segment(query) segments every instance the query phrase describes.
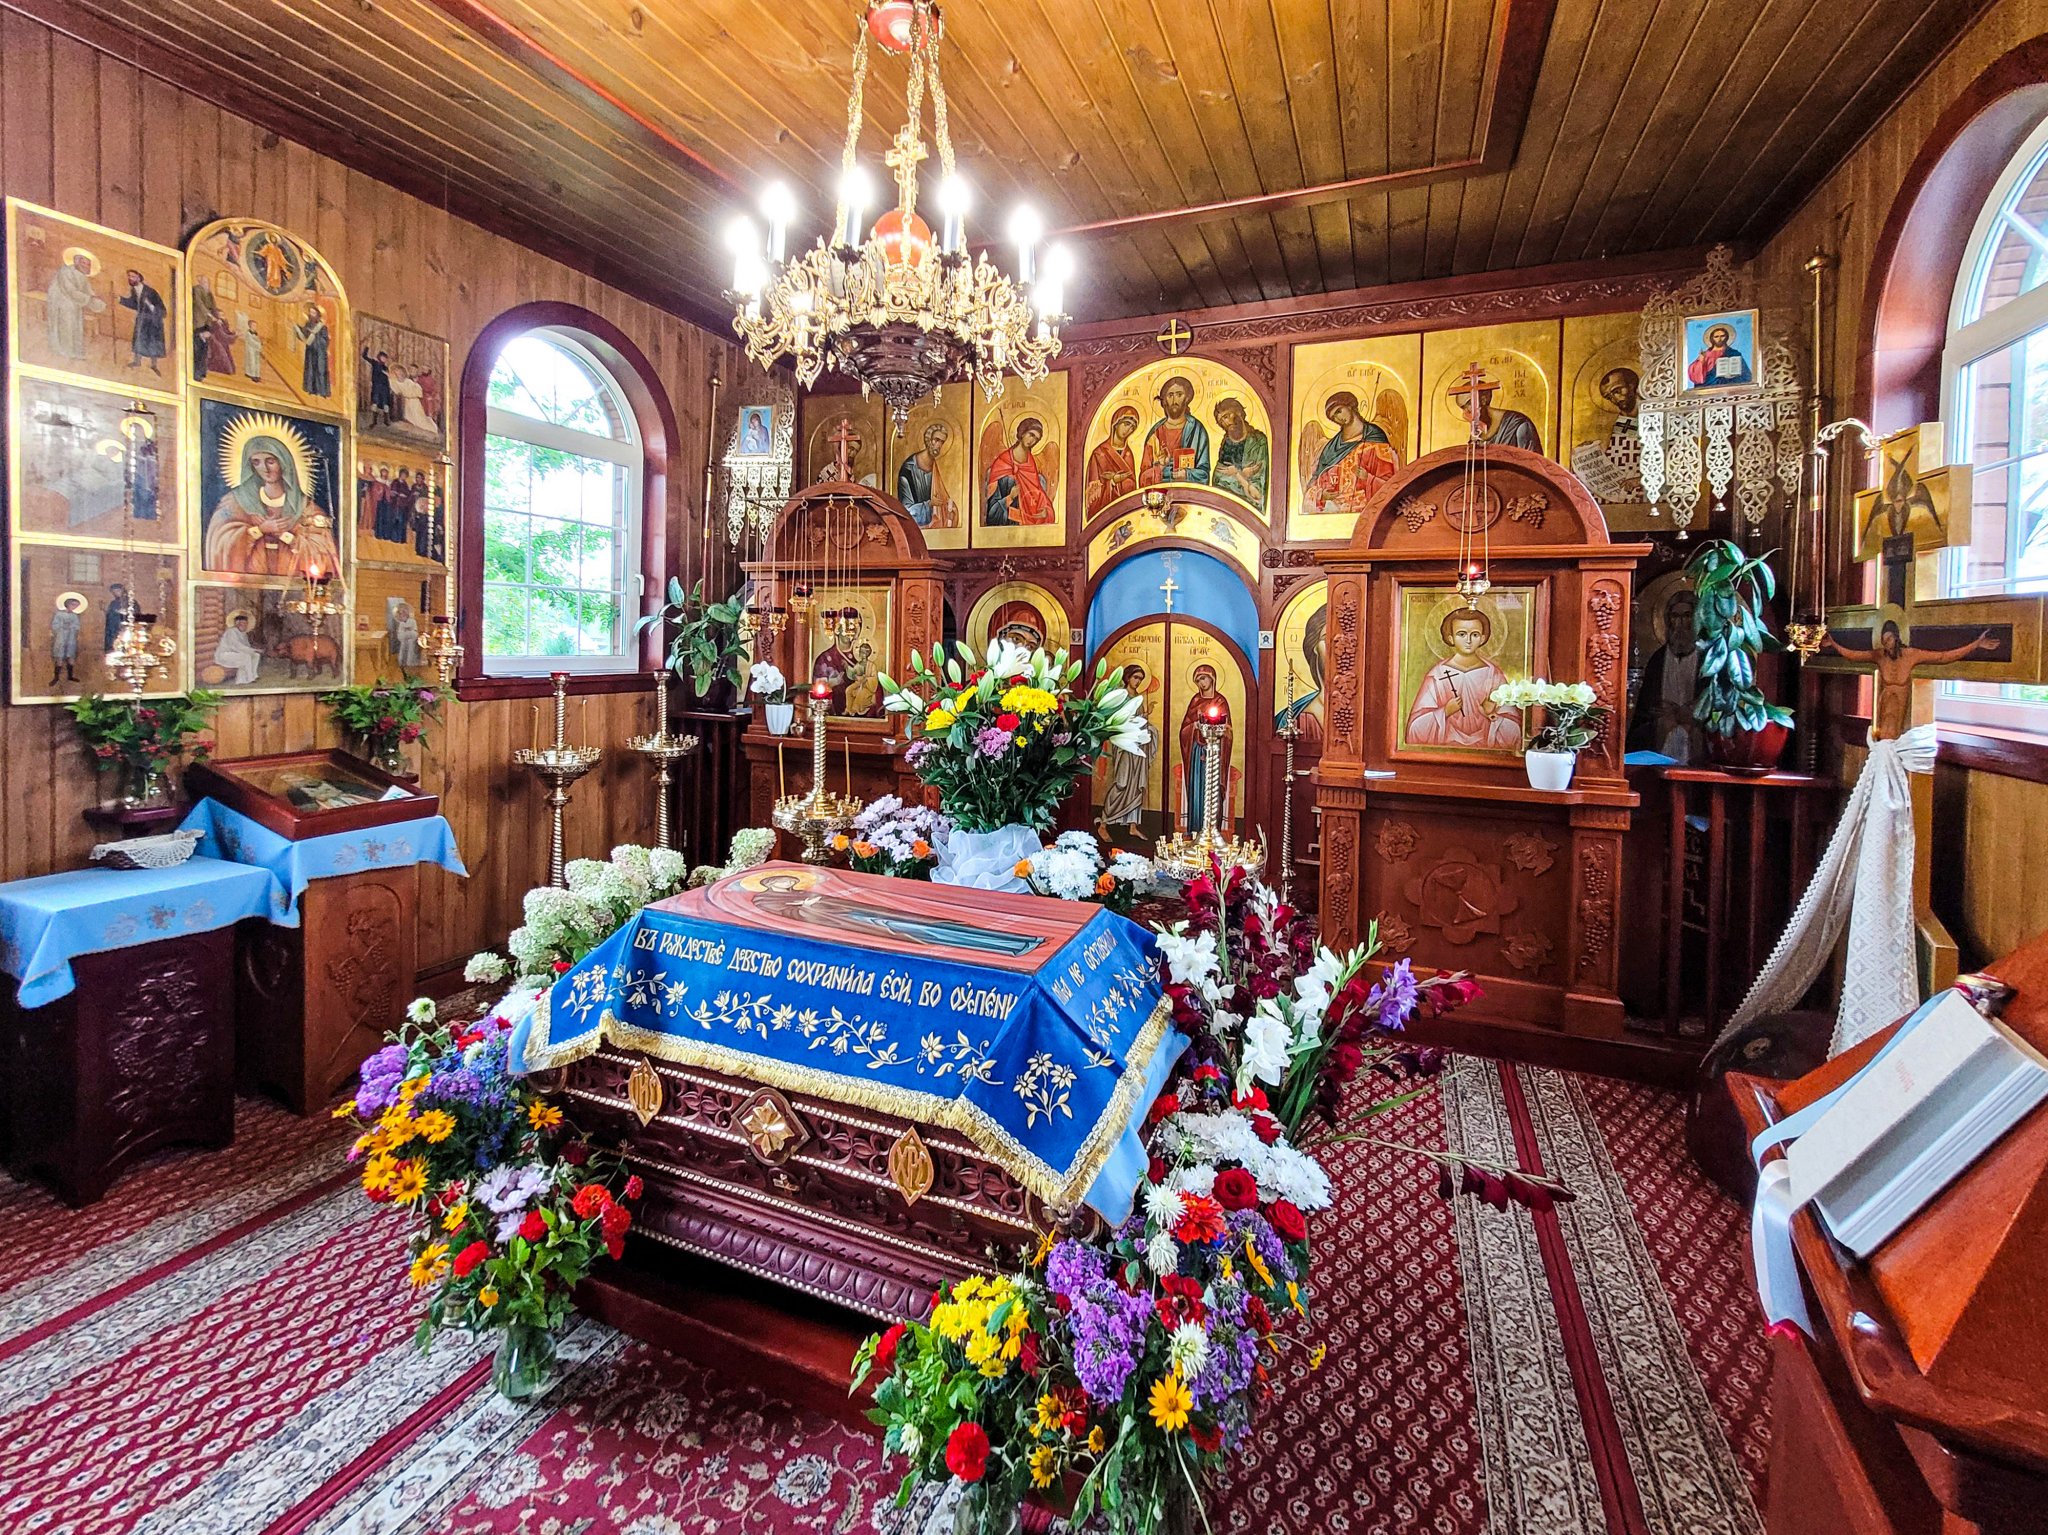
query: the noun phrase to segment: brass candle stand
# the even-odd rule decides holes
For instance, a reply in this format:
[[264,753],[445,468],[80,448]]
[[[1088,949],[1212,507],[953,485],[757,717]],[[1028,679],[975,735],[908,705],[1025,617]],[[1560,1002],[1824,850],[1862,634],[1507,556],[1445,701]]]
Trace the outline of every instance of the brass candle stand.
[[1293,858],[1293,795],[1296,773],[1296,743],[1300,733],[1295,706],[1295,674],[1291,661],[1289,665],[1285,721],[1280,733],[1284,743],[1281,830],[1282,858],[1280,868],[1279,896],[1283,903],[1290,901]]
[[670,792],[673,776],[670,765],[696,750],[700,743],[697,735],[671,735],[669,728],[668,674],[665,669],[658,675],[656,692],[657,710],[657,730],[652,734],[632,737],[628,742],[629,748],[655,764],[657,795],[657,845],[664,849],[673,849]]
[[1238,867],[1255,876],[1265,863],[1265,848],[1259,843],[1243,840],[1219,831],[1223,805],[1222,785],[1223,779],[1222,748],[1227,726],[1219,719],[1206,719],[1195,724],[1195,735],[1204,748],[1203,826],[1195,836],[1176,835],[1160,840],[1152,860],[1157,870],[1168,877],[1186,882],[1219,866],[1225,874]]
[[801,839],[803,846],[801,857],[806,863],[821,864],[829,862],[831,840],[847,829],[864,807],[863,802],[849,794],[834,794],[826,785],[826,743],[825,722],[830,700],[814,693],[809,700],[812,742],[812,786],[807,794],[782,796],[776,801],[771,818],[775,827]]
[[514,764],[528,767],[549,786],[548,803],[552,819],[549,882],[557,887],[564,886],[564,812],[569,798],[568,787],[595,767],[602,755],[602,748],[573,746],[566,743],[566,705],[567,673],[553,673],[554,722],[553,743],[546,748],[520,748],[514,752]]

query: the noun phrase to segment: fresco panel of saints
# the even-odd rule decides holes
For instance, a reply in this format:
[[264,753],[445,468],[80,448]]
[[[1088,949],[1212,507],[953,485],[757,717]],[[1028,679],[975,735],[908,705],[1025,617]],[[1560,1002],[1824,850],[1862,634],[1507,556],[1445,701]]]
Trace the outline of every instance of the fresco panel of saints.
[[1185,376],[1176,374],[1165,379],[1156,398],[1163,414],[1146,433],[1139,470],[1139,484],[1145,486],[1172,483],[1210,484],[1211,480],[1211,458],[1209,430],[1190,412],[1195,393],[1193,383]]
[[1383,485],[1389,482],[1399,470],[1400,458],[1386,431],[1376,420],[1366,418],[1356,393],[1340,389],[1325,402],[1324,415],[1333,430],[1326,434],[1319,422],[1304,423],[1300,439],[1298,468],[1304,487],[1304,508],[1311,513],[1357,515]]

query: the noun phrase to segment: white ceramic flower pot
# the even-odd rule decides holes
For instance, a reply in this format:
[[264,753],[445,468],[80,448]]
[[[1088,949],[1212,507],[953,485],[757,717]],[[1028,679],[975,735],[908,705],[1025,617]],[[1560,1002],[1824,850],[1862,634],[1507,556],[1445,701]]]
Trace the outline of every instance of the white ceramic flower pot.
[[1538,790],[1563,791],[1569,787],[1576,763],[1576,754],[1569,752],[1549,752],[1530,750],[1524,754],[1525,768],[1529,784]]
[[767,703],[763,705],[767,728],[772,733],[778,735],[788,735],[792,729],[794,718],[794,705],[791,701],[776,703]]
[[1014,824],[989,832],[953,831],[931,876],[934,883],[997,891],[1028,892],[1027,883],[1013,872],[1017,863],[1039,852],[1043,845],[1040,834],[1027,825]]

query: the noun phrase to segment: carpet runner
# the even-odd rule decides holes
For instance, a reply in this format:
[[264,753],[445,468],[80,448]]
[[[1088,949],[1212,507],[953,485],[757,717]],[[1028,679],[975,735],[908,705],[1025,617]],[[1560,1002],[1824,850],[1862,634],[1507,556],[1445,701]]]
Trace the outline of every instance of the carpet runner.
[[[872,1436],[584,1320],[567,1334],[556,1384],[537,1402],[515,1406],[494,1396],[485,1349],[453,1335],[419,1354],[393,1219],[370,1209],[338,1168],[341,1132],[246,1100],[231,1151],[168,1156],[128,1175],[102,1205],[72,1213],[39,1191],[0,1180],[0,1445],[0,1527],[30,1535],[892,1535],[916,1526],[891,1501],[900,1468],[882,1465]],[[1377,1125],[1384,1140],[1500,1154],[1565,1179],[1578,1200],[1537,1216],[1438,1201],[1427,1165],[1363,1143],[1335,1154],[1339,1203],[1322,1224],[1316,1302],[1327,1355],[1319,1371],[1296,1361],[1260,1415],[1214,1518],[1217,1531],[1745,1535],[1761,1529],[1756,1505],[1768,1444],[1767,1355],[1751,1289],[1741,1212],[1695,1173],[1683,1150],[1681,1101],[1668,1092],[1472,1059],[1448,1073],[1440,1102],[1419,1101]]]

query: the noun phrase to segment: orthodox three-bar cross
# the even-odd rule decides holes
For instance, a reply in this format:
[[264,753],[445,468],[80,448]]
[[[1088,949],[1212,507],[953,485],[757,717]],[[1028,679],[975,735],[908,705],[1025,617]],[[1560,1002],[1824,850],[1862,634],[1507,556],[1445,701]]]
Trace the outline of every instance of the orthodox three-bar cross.
[[850,481],[852,477],[852,448],[861,438],[849,419],[842,417],[828,439],[835,446],[834,477],[840,481]]

